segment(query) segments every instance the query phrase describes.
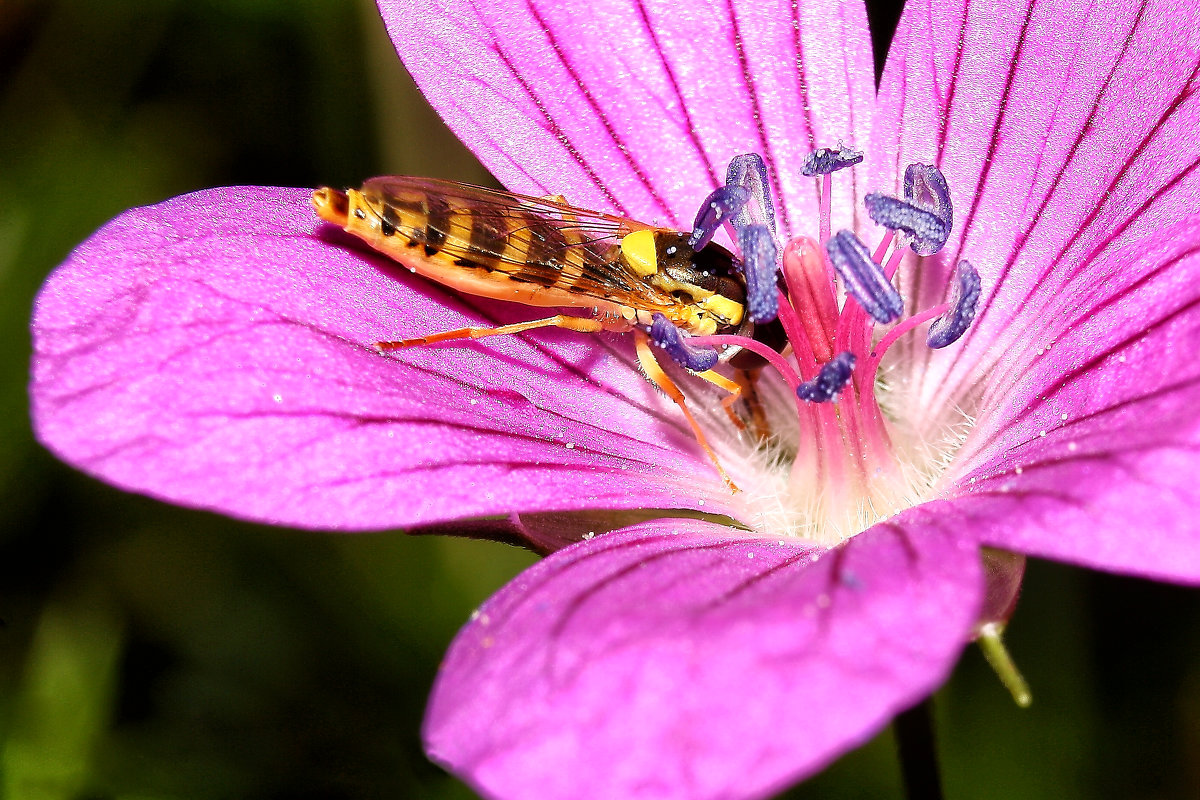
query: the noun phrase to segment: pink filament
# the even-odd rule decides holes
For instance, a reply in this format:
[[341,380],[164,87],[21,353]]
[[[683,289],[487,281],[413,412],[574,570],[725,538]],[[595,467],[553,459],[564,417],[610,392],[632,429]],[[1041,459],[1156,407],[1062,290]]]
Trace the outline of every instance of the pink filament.
[[821,193],[819,211],[819,238],[822,243],[828,240],[831,234],[831,209],[832,173],[825,173],[821,179]]
[[751,351],[762,357],[778,370],[794,393],[799,386],[801,381],[795,370],[783,357],[768,346],[751,338],[734,335],[719,335],[693,336],[688,338],[688,344],[703,347],[722,346],[731,347],[735,346]]

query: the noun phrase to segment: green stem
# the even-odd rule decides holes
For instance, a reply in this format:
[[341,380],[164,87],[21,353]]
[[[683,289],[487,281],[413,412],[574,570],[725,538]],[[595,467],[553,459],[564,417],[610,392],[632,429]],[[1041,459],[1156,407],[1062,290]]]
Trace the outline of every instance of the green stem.
[[987,661],[992,667],[1019,707],[1028,708],[1032,701],[1032,696],[1028,685],[1003,643],[1002,638],[1003,626],[997,623],[989,623],[980,627],[977,640]]
[[932,698],[928,698],[899,714],[892,723],[898,748],[905,794],[908,800],[939,800],[943,798],[932,715]]

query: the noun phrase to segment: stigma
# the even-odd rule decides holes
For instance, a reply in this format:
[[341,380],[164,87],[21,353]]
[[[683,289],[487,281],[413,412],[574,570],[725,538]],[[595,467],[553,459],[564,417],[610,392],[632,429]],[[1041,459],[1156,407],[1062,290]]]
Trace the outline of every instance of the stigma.
[[906,356],[953,346],[972,326],[983,291],[979,272],[967,260],[954,261],[940,302],[920,309],[897,288],[896,275],[904,257],[926,258],[942,252],[952,235],[954,215],[950,186],[937,166],[913,163],[905,169],[901,197],[871,191],[862,204],[874,226],[860,231],[831,230],[831,182],[863,160],[863,154],[840,145],[812,153],[803,172],[819,182],[820,212],[815,231],[778,243],[766,167],[757,155],[739,156],[730,166],[728,184],[710,195],[697,218],[691,239],[706,242],[720,225],[726,226],[742,251],[749,315],[758,326],[770,322],[783,331],[785,342],[769,349],[759,340],[736,336],[696,336],[668,345],[679,351],[676,361],[696,360],[696,353],[734,347],[759,353],[783,380],[789,402],[779,402],[784,392],[763,390],[770,427],[741,435],[757,437],[748,460],[759,480],[742,480],[756,529],[833,545],[900,511],[929,499],[969,420],[960,414],[935,431],[905,419],[902,410],[917,404],[896,402],[913,370],[902,358],[888,356],[897,340],[924,332],[923,340],[903,349]]

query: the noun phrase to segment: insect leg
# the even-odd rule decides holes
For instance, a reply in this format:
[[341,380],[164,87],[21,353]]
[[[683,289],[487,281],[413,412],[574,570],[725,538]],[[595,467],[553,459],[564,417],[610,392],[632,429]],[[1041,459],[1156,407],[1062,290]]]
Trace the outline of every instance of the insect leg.
[[696,376],[730,393],[721,401],[722,405],[730,419],[739,430],[746,430],[746,425],[737,414],[733,411],[732,406],[742,397],[743,385],[713,370],[696,373]]
[[715,453],[712,449],[697,422],[687,407],[682,393],[658,363],[650,347],[649,338],[645,332],[639,329],[634,329],[636,351],[639,363],[646,377],[676,403],[682,412],[697,442],[715,466],[720,476],[730,490],[736,493],[740,490],[732,481],[721,465]]
[[742,398],[750,412],[750,427],[760,444],[765,443],[771,438],[771,430],[756,385],[761,369],[757,368],[749,370],[735,369],[734,377],[742,389]]
[[554,327],[581,332],[594,333],[605,329],[604,323],[597,319],[579,317],[568,315],[556,315],[549,318],[507,325],[493,328],[469,327],[411,339],[375,342],[375,346],[381,351],[386,352],[445,341],[460,339],[477,339],[492,336],[518,333],[539,328]]
[[[771,438],[770,428],[755,385],[759,369],[749,370],[736,369],[732,380],[712,370],[695,374],[699,377],[729,392],[729,395],[722,400],[722,405],[733,424],[741,431],[750,431],[761,444]],[[740,400],[744,401],[750,413],[749,426],[733,409],[733,405]]]

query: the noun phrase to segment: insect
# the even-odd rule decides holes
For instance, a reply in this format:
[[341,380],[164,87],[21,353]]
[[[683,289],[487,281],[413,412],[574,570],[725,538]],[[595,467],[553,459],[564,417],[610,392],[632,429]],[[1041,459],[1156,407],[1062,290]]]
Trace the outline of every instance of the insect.
[[[688,243],[688,234],[652,226],[618,216],[573,207],[560,198],[536,198],[447,181],[413,177],[375,177],[358,189],[318,188],[311,199],[320,218],[339,226],[411,271],[462,293],[540,307],[583,310],[585,315],[556,314],[546,318],[492,328],[464,328],[405,340],[376,342],[377,348],[388,351],[458,339],[474,339],[552,326],[580,332],[633,331],[639,363],[646,375],[680,406],[693,433],[728,485],[736,491],[683,400],[683,395],[659,365],[649,345],[649,331],[657,314],[688,335],[750,334],[754,327],[746,318],[746,284],[731,253],[713,242],[696,251]],[[728,392],[726,410],[742,391],[737,383],[708,368],[695,373]]]

